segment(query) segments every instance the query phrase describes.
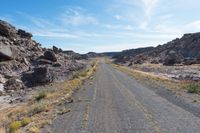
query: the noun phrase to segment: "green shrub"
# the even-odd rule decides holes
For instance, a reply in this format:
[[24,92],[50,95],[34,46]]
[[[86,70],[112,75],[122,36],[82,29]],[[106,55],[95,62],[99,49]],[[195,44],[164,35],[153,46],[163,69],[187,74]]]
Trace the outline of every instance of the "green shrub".
[[21,121],[15,121],[11,123],[9,127],[9,133],[15,133],[22,125]]
[[31,122],[31,119],[29,118],[25,118],[21,121],[15,121],[10,124],[9,129],[9,133],[17,133],[15,132],[19,131],[20,127],[23,127],[27,125]]
[[47,91],[43,90],[38,93],[38,94],[35,98],[36,101],[39,101],[43,99],[47,96]]
[[187,87],[188,89],[188,93],[193,93],[200,94],[200,85],[198,84],[192,84]]

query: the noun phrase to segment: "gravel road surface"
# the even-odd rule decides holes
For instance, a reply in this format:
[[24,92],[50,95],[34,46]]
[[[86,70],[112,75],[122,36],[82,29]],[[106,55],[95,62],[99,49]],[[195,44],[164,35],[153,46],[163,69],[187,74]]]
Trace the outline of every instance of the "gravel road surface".
[[[194,114],[191,110],[185,108],[176,104],[171,100],[160,95],[153,90],[148,88],[147,86],[143,85],[136,80],[124,73],[114,69],[111,65],[105,64],[104,60],[101,60],[100,63],[99,68],[93,79],[85,83],[83,87],[75,93],[73,97],[74,101],[73,103],[66,105],[66,108],[70,108],[71,112],[61,115],[57,116],[53,122],[49,130],[53,133],[200,133],[200,120],[199,116]],[[47,128],[42,131],[45,133],[47,132]]]

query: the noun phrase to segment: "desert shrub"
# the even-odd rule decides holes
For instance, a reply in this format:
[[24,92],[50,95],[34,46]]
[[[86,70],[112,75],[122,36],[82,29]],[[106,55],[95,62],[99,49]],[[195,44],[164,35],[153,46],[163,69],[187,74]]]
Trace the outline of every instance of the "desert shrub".
[[32,116],[41,112],[46,111],[47,107],[44,103],[40,102],[42,103],[38,103],[32,106],[29,112],[30,115]]
[[73,79],[74,79],[87,76],[87,71],[84,71],[82,72],[79,71],[77,72],[73,75]]
[[15,121],[11,123],[9,127],[9,133],[15,133],[22,125],[21,121]]
[[23,127],[27,125],[31,122],[31,119],[29,118],[24,118],[21,122],[21,126]]
[[200,94],[200,84],[191,84],[187,87],[188,89],[188,93],[193,93]]
[[36,101],[39,101],[43,99],[47,96],[47,91],[43,90],[38,93],[38,94],[35,98]]

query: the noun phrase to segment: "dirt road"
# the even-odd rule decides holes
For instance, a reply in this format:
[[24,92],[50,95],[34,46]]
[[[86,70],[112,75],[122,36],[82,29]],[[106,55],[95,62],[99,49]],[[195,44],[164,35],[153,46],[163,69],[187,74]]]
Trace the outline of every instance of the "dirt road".
[[[50,131],[54,133],[162,133],[160,132],[169,133],[200,133],[200,119],[197,112],[197,114],[188,108],[177,104],[168,98],[166,98],[145,86],[139,83],[134,79],[130,77],[126,74],[112,68],[112,66],[107,64],[102,60],[100,64],[99,68],[92,81],[87,82],[74,96],[74,103],[66,105],[66,107],[71,109],[71,112],[59,116],[54,120],[52,125]],[[44,128],[44,132],[48,132]]]

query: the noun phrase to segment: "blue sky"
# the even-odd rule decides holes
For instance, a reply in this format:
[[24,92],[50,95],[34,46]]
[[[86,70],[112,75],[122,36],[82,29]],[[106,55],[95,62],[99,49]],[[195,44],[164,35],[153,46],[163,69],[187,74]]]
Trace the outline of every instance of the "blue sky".
[[99,52],[114,51],[140,47],[153,46],[164,43],[181,36],[185,33],[192,32],[200,32],[200,0],[6,0],[2,0],[0,7],[0,19],[8,21],[18,28],[21,28],[33,33],[34,39],[41,43],[46,47],[51,47],[55,45],[66,50],[73,50],[77,52],[84,53],[91,51]]

